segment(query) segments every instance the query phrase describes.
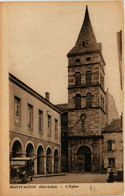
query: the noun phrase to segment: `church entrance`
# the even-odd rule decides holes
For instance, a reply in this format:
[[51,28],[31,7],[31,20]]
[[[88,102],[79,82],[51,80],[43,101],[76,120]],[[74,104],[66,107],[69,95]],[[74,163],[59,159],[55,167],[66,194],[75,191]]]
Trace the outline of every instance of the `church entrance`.
[[91,151],[89,147],[85,146],[82,146],[78,148],[77,153],[77,172],[81,173],[86,172],[91,172]]

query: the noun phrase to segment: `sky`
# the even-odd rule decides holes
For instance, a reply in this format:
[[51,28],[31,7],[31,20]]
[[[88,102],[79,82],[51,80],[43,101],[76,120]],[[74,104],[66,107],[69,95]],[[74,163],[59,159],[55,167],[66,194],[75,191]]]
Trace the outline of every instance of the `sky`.
[[50,101],[54,104],[68,103],[68,68],[67,70],[68,63],[67,54],[74,46],[78,36],[84,17],[86,4],[88,7],[90,18],[97,42],[102,44],[102,53],[106,63],[105,68],[105,91],[108,87],[109,92],[113,95],[119,114],[122,112],[122,101],[121,97],[122,93],[120,87],[117,41],[116,31],[117,32],[123,29],[123,7],[121,2],[88,2],[83,1],[81,2],[18,2],[4,3],[3,6],[2,15],[4,23],[3,28],[5,41],[3,43],[5,47],[8,71],[14,75],[33,89],[40,94],[45,97],[45,92],[50,92]]

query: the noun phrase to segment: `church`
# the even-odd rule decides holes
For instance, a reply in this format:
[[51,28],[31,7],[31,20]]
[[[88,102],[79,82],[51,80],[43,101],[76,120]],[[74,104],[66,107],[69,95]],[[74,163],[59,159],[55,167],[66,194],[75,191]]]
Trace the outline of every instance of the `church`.
[[88,9],[86,5],[85,17],[78,37],[74,47],[69,51],[67,55],[68,59],[68,103],[64,104],[56,105],[62,112],[61,119],[61,146],[62,144],[61,153],[62,159],[61,164],[62,172],[79,173],[89,172],[94,173],[105,173],[108,165],[117,170],[122,170],[123,166],[122,129],[122,124],[121,120],[118,115],[114,100],[112,96],[108,91],[109,90],[105,91],[105,61],[102,54],[102,47],[101,43],[97,43],[90,19]]

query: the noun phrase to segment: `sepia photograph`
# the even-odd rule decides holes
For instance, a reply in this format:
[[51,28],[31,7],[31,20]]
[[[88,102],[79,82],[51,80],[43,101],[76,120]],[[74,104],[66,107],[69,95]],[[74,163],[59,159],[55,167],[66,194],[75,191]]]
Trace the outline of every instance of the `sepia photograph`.
[[[3,184],[7,183],[7,193],[4,195],[12,195],[17,191],[19,195],[98,195],[123,194],[124,154],[124,134],[123,130],[124,110],[124,73],[123,69],[124,59],[123,41],[124,35],[124,6],[123,1],[72,1],[64,2],[60,1],[44,2],[5,2],[1,3],[1,46],[2,50],[1,55],[1,98],[2,102],[1,111],[6,107],[6,111],[1,116],[1,120],[5,126],[5,132],[2,128],[2,138],[6,139],[0,142],[6,144],[6,150],[1,154],[2,158],[2,167],[7,163],[3,172],[4,177]],[[7,123],[3,122],[8,119]]]

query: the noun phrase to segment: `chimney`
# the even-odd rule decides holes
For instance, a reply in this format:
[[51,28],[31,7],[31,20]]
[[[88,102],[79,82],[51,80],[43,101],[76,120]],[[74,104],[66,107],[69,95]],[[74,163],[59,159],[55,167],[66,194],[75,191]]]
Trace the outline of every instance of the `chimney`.
[[49,92],[45,92],[45,97],[49,102]]

